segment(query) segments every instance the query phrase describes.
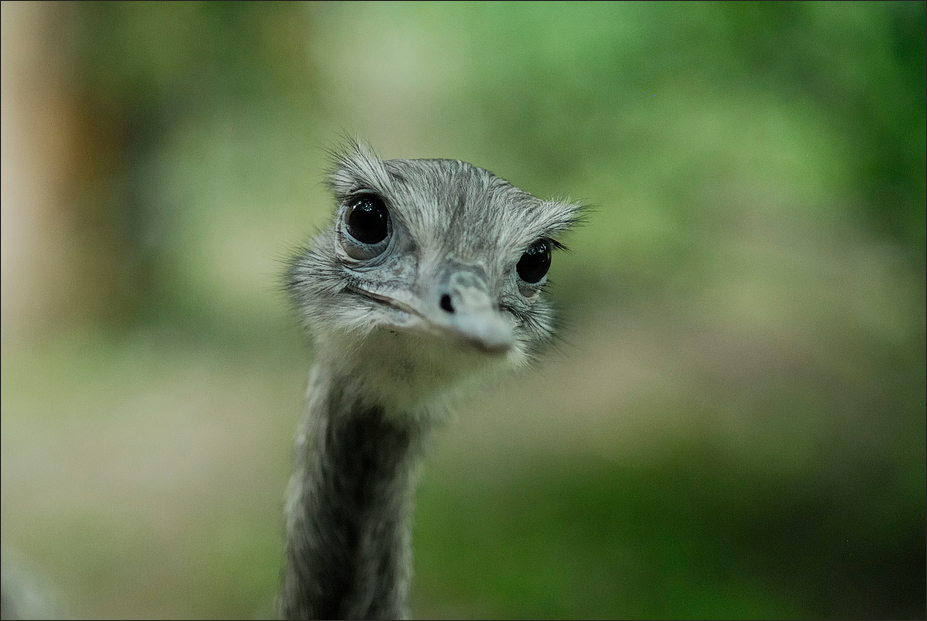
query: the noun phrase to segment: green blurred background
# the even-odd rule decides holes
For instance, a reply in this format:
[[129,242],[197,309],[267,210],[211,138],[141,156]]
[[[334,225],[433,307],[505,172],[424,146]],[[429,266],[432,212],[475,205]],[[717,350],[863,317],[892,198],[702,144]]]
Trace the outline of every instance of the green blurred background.
[[2,544],[55,587],[70,613],[81,617],[254,617],[271,615],[282,562],[282,501],[310,358],[279,284],[285,256],[327,220],[332,203],[321,184],[327,148],[356,133],[387,158],[456,157],[487,168],[539,196],[560,195],[592,204],[589,222],[566,240],[573,252],[555,257],[552,293],[567,323],[562,343],[535,369],[502,381],[461,404],[460,415],[439,434],[427,462],[416,511],[413,613],[417,617],[923,618],[925,614],[925,3],[427,3],[2,3]]

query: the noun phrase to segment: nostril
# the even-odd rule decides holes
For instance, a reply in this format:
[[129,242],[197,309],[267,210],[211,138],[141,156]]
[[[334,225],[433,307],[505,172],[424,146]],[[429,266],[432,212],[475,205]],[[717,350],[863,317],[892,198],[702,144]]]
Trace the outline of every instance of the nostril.
[[440,307],[444,310],[449,313],[454,313],[455,310],[452,304],[451,297],[447,294],[441,295],[440,303]]

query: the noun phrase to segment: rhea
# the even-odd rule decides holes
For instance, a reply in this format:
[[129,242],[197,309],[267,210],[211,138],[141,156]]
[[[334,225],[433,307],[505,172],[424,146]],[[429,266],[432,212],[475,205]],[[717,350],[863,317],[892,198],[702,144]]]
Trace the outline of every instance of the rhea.
[[414,487],[424,444],[464,389],[488,376],[529,363],[554,334],[553,313],[544,292],[553,249],[562,247],[558,239],[577,222],[581,207],[567,202],[538,199],[488,171],[455,159],[380,160],[364,145],[354,143],[337,155],[328,182],[337,204],[333,221],[292,258],[286,274],[286,287],[315,348],[306,408],[298,433],[295,462],[286,502],[286,561],[278,612],[282,618],[407,618],[412,563],[410,533]]

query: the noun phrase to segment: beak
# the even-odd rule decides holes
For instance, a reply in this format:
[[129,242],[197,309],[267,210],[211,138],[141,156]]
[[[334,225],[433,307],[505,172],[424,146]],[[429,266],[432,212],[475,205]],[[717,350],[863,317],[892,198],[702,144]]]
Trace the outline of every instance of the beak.
[[477,266],[448,263],[432,284],[421,286],[422,294],[413,294],[409,291],[355,291],[362,295],[401,312],[401,318],[396,318],[393,328],[416,333],[427,333],[441,337],[449,337],[468,344],[480,351],[493,355],[505,355],[514,345],[514,333],[511,319],[500,311],[490,293],[485,272]]
[[506,353],[514,343],[513,328],[510,319],[499,310],[496,302],[490,294],[485,273],[478,267],[451,263],[438,278],[438,284],[423,302],[429,307],[424,318],[440,329],[466,342],[487,353],[499,355]]

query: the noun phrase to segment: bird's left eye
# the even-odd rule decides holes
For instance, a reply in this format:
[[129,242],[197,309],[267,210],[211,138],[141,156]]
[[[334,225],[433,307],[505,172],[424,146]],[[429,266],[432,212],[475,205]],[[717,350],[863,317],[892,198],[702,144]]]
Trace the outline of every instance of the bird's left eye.
[[381,255],[388,249],[393,229],[388,208],[383,198],[372,194],[362,194],[350,198],[346,204],[340,229],[340,241],[343,249],[349,257],[361,261],[375,258]]
[[376,244],[382,241],[387,237],[389,230],[389,215],[383,200],[376,196],[368,195],[362,195],[352,200],[345,214],[345,221],[347,232],[358,241],[365,244]]
[[546,239],[539,239],[532,244],[524,253],[516,265],[516,270],[520,278],[526,282],[532,284],[540,282],[546,275],[551,265],[551,242]]

